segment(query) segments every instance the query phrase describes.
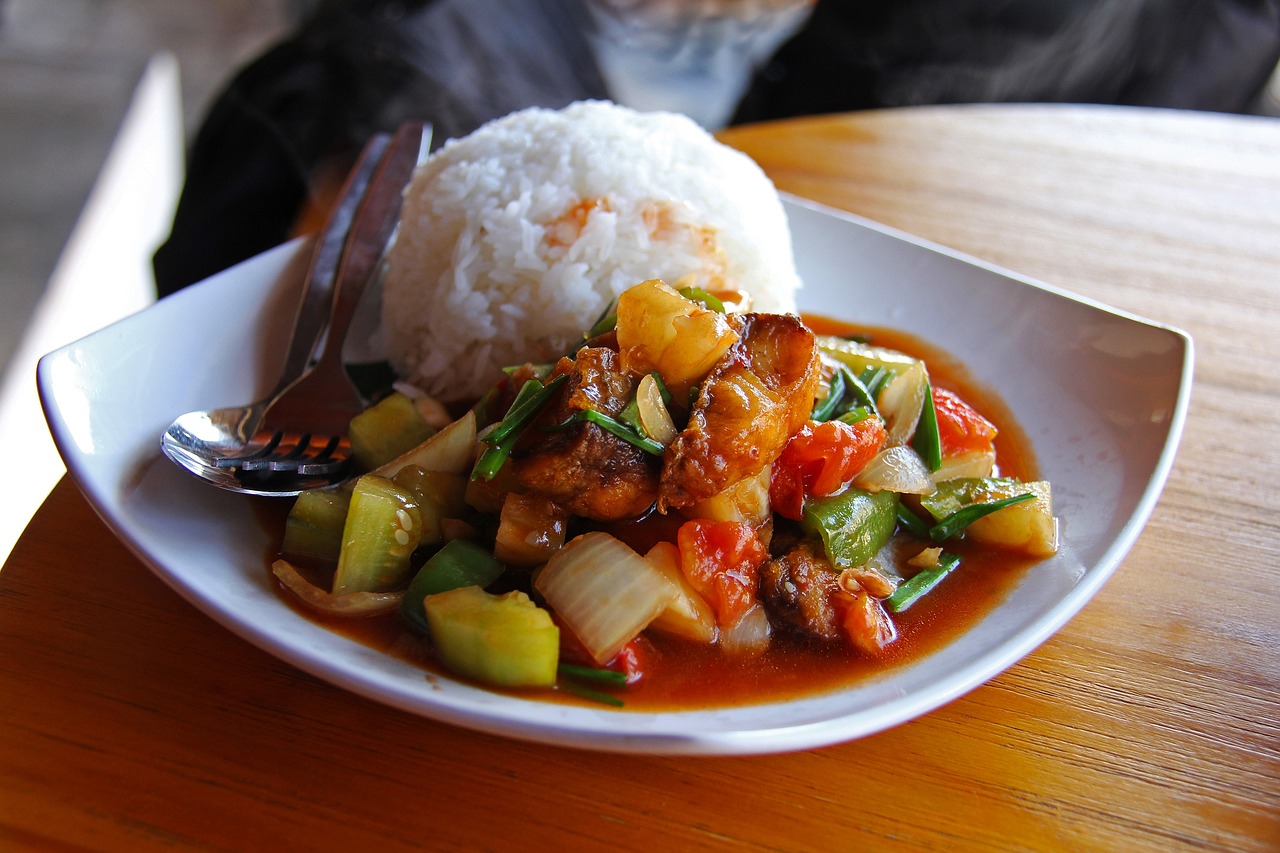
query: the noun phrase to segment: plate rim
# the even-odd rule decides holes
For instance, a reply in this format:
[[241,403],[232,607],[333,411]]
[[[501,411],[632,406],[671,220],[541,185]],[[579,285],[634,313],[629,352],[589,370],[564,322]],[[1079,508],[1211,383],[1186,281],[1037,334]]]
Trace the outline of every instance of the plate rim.
[[[1182,347],[1177,391],[1162,448],[1141,495],[1119,535],[1109,542],[1102,556],[1036,626],[978,659],[982,666],[967,666],[879,712],[872,722],[865,711],[834,719],[697,734],[639,730],[621,733],[607,726],[584,728],[581,721],[558,725],[548,721],[533,721],[506,711],[494,714],[430,701],[431,696],[413,695],[339,667],[326,666],[256,626],[230,620],[149,553],[145,542],[138,541],[129,525],[111,512],[112,503],[78,452],[56,398],[52,366],[86,343],[134,320],[137,313],[43,356],[37,366],[38,395],[55,444],[71,477],[103,522],[150,571],[210,619],[277,658],[341,688],[404,711],[481,732],[559,746],[612,752],[677,755],[733,755],[777,753],[824,747],[881,732],[928,713],[981,686],[1027,656],[1070,621],[1110,578],[1138,539],[1155,508],[1172,469],[1187,419],[1194,373],[1194,341],[1185,331],[1056,287],[846,211],[786,194],[783,202],[852,223],[1116,317],[1172,334]],[[586,711],[610,720],[674,719],[711,713],[707,711]],[[271,255],[286,256],[300,250],[301,237],[264,252],[206,280],[206,284]],[[186,293],[178,292],[138,313],[168,311],[180,314]],[[759,709],[792,703],[785,701],[752,706]],[[541,708],[552,704],[514,697]],[[858,689],[859,685],[834,692]]]

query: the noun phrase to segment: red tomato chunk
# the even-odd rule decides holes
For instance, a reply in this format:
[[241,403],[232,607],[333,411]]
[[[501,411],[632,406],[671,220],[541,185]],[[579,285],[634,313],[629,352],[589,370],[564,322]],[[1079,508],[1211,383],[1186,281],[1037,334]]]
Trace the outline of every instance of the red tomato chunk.
[[682,524],[677,536],[681,569],[693,587],[713,609],[721,626],[733,626],[756,604],[760,567],[769,555],[750,524],[737,522],[696,519]]
[[933,394],[942,454],[947,457],[975,451],[986,451],[991,448],[997,434],[997,428],[975,409],[954,393],[940,388],[933,388]]
[[804,498],[812,496],[819,497],[836,493],[846,486],[883,447],[886,437],[884,425],[878,418],[871,417],[850,425],[841,421],[809,422],[791,438],[774,466],[770,488],[770,499],[774,512],[797,521],[801,518]]

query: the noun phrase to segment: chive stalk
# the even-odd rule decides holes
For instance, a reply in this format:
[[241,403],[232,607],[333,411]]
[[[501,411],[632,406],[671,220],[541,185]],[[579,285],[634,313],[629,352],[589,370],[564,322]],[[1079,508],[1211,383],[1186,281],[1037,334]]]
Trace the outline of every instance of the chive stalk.
[[892,613],[902,613],[935,587],[960,564],[960,556],[944,553],[939,556],[938,565],[923,570],[899,585],[893,594],[884,600],[885,607]]
[[925,401],[912,443],[913,448],[917,451],[930,471],[936,471],[942,466],[942,456],[939,430],[931,383],[926,385]]
[[638,435],[647,435],[640,418],[639,409],[638,396],[633,394],[629,402],[617,415],[617,420],[631,429]]
[[584,340],[589,340],[614,330],[617,324],[616,299],[608,304],[601,314],[584,335]]
[[[883,386],[893,375],[893,371],[882,367],[868,368],[861,378],[841,364],[833,374],[828,395],[811,411],[811,419],[818,421],[840,420],[852,424],[864,419],[872,414],[879,415],[874,398]],[[874,383],[874,389],[867,385],[864,378]]]
[[903,503],[900,502],[897,509],[897,518],[899,525],[912,534],[925,539],[930,539],[930,527]]
[[660,373],[657,370],[650,373],[657,385],[664,405],[669,407],[672,402],[672,395],[669,389],[663,380]]
[[1008,506],[1036,498],[1033,493],[1029,492],[990,502],[971,504],[948,515],[929,529],[929,536],[935,541],[942,541],[955,535],[977,520]]
[[575,679],[598,682],[615,686],[626,686],[627,677],[625,673],[614,670],[576,665],[562,662],[558,667],[560,674]]
[[471,479],[492,480],[505,462],[523,432],[541,409],[548,403],[553,395],[567,379],[567,375],[560,375],[544,386],[536,380],[530,379],[524,383],[503,420],[480,440],[489,446],[481,455],[472,471]]
[[702,288],[690,286],[690,287],[679,288],[678,292],[687,299],[701,303],[707,308],[718,313],[725,314],[726,310],[723,301]]
[[631,429],[627,426],[604,414],[595,410],[588,409],[581,412],[582,419],[588,422],[593,423],[645,452],[659,456],[663,455],[665,447],[660,443]]
[[602,704],[620,708],[626,705],[623,700],[615,696],[577,684],[571,681],[561,680],[558,685],[560,689],[582,698]]
[[508,365],[501,368],[502,372],[509,377],[513,375],[518,371],[528,368],[532,368],[533,377],[544,381],[554,368],[556,364],[549,362],[543,362],[535,364],[528,364]]
[[821,422],[828,421],[836,417],[838,410],[846,395],[846,384],[845,375],[847,371],[843,368],[839,368],[833,373],[829,386],[828,393],[821,402],[815,405],[810,415],[811,420]]
[[[851,409],[864,408],[874,414],[879,415],[876,399],[878,391],[893,373],[882,367],[878,368],[870,367],[860,375],[855,375],[846,368],[842,368],[845,374],[845,382]],[[876,384],[874,389],[867,384],[868,380],[874,380]]]
[[627,674],[613,670],[583,666],[561,662],[557,668],[561,677],[558,681],[559,688],[567,692],[591,701],[616,707],[624,707],[623,700],[611,694],[600,691],[579,682],[586,682],[618,687],[625,687],[627,682]]
[[836,420],[852,425],[860,422],[872,416],[873,414],[872,410],[864,406],[859,406],[841,414]]
[[550,432],[569,428],[575,424],[585,422],[594,424],[642,450],[653,455],[662,455],[666,449],[662,444],[638,432],[629,425],[593,409],[584,409],[575,413],[561,423],[544,428]]

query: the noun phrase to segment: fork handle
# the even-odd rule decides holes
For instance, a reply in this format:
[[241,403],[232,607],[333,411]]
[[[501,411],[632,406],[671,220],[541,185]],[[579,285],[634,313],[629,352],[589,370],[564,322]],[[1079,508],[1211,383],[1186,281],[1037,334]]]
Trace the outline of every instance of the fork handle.
[[315,371],[343,372],[342,350],[350,324],[367,286],[375,278],[389,241],[398,223],[403,191],[416,167],[422,160],[430,143],[430,126],[420,122],[410,122],[402,125],[391,140],[364,195],[344,247],[329,315],[329,325],[317,342]]
[[389,134],[377,134],[369,140],[346,180],[322,231],[315,240],[305,283],[283,369],[280,390],[288,386],[310,367],[329,320],[335,285],[344,246],[351,231],[361,202],[390,141]]
[[426,150],[429,132],[427,125],[416,123],[403,125],[387,146],[357,212],[345,244],[334,287],[328,327],[319,337],[315,350],[316,364],[273,399],[260,429],[271,429],[305,423],[312,432],[344,435],[351,419],[362,410],[364,402],[346,372],[342,357],[343,345],[354,313],[368,285],[376,276],[387,245],[398,222],[403,189]]
[[430,142],[430,127],[420,122],[408,122],[399,127],[382,159],[356,214],[338,272],[338,280],[333,297],[333,308],[329,314],[329,327],[324,334],[316,370],[342,370],[342,350],[352,319],[369,283],[375,279],[389,241],[397,227],[405,187],[425,155]]

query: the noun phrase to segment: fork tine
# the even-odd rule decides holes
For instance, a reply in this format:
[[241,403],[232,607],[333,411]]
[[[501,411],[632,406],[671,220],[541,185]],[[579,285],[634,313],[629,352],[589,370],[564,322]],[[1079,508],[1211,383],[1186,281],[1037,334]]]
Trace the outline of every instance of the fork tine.
[[297,465],[297,471],[300,475],[313,476],[335,473],[350,464],[351,458],[349,452],[344,453],[340,456],[334,455],[341,447],[348,451],[350,445],[346,445],[342,436],[334,436],[315,456]]
[[271,435],[258,451],[252,454],[236,457],[228,457],[218,460],[219,467],[238,470],[243,473],[265,476],[275,473],[292,472],[307,476],[317,476],[336,472],[350,462],[350,448],[344,436],[336,435],[323,439],[306,434],[297,435],[296,439],[278,432]]
[[[257,445],[255,450],[251,453],[238,456],[219,457],[215,461],[216,466],[220,468],[240,468],[248,470],[265,467],[272,456],[276,454],[284,435],[282,431],[275,431],[265,441]],[[254,446],[253,442],[249,446]]]
[[282,454],[277,454],[268,459],[265,467],[269,470],[274,472],[291,471],[296,470],[300,458],[304,457],[310,445],[312,438],[310,433],[302,433],[294,443],[292,448]]

